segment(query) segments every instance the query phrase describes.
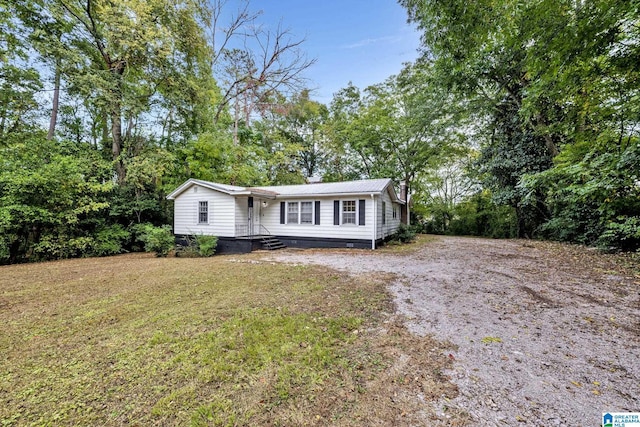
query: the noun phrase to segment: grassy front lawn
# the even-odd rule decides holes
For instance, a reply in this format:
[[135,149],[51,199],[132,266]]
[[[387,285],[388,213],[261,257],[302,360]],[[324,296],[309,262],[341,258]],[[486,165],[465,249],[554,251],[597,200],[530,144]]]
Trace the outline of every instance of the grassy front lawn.
[[420,395],[428,399],[455,395],[456,389],[439,373],[447,366],[441,343],[410,336],[390,315],[390,302],[384,288],[386,278],[378,276],[352,278],[327,269],[262,262],[255,256],[222,256],[205,259],[177,258],[157,259],[143,254],[0,267],[0,420],[3,425],[296,425],[363,425],[380,424],[411,425],[420,417],[433,417],[433,409],[415,397]]

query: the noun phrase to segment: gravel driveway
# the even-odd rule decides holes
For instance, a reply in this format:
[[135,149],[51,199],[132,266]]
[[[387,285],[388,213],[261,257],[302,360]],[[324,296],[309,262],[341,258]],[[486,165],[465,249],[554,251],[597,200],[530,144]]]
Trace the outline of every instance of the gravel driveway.
[[459,388],[460,396],[446,405],[458,407],[471,415],[474,425],[490,426],[517,425],[600,426],[602,412],[640,412],[640,279],[613,266],[610,259],[585,249],[541,242],[495,240],[452,237],[435,237],[432,241],[411,253],[344,251],[282,251],[268,256],[282,262],[319,264],[354,273],[376,271],[395,273],[399,279],[390,286],[398,310],[407,320],[407,327],[417,335],[429,334],[456,345],[454,369],[448,373]]

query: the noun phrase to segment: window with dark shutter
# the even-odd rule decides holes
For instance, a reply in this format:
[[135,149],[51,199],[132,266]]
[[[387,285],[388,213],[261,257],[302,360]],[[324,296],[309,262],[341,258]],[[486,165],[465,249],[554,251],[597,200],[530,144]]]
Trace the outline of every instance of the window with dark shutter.
[[313,202],[300,202],[300,223],[303,224],[313,224]]
[[356,224],[356,201],[354,200],[342,201],[342,224]]

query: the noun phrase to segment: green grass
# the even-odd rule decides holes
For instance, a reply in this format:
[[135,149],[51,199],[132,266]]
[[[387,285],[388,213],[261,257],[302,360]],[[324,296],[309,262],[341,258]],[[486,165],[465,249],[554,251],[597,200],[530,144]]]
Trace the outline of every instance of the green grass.
[[[0,320],[3,326],[0,336],[0,424],[5,425],[217,425],[367,425],[368,421],[392,416],[403,407],[367,407],[381,395],[397,392],[397,386],[387,387],[385,371],[394,361],[389,348],[407,347],[410,352],[412,339],[402,330],[379,336],[373,332],[390,308],[383,280],[365,276],[356,280],[331,270],[262,262],[253,256],[161,259],[138,255],[0,267]],[[437,358],[429,363],[447,363]],[[438,381],[446,389],[446,380]]]

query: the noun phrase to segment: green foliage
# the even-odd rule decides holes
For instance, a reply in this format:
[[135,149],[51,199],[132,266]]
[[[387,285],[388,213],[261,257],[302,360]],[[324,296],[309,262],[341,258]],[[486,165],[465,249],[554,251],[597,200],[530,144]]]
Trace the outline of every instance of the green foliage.
[[613,248],[627,250],[637,250],[640,246],[640,216],[636,215],[631,217],[620,216],[613,221],[607,223],[604,231],[599,237],[597,243],[599,247],[606,249]]
[[480,145],[482,154],[478,167],[485,188],[491,190],[495,203],[510,206],[516,211],[518,236],[536,236],[629,249],[637,247],[634,225],[638,210],[638,123],[640,116],[640,72],[638,68],[640,27],[630,24],[638,14],[637,2],[592,1],[588,2],[558,1],[515,2],[508,0],[470,2],[463,0],[400,0],[423,32],[425,62],[432,64],[441,85],[463,97],[468,116],[478,118],[467,130]]
[[108,205],[106,198],[113,185],[103,180],[103,173],[108,170],[108,165],[100,159],[82,150],[83,158],[63,144],[48,140],[40,133],[23,134],[21,142],[0,148],[0,156],[4,165],[0,170],[0,231],[9,249],[4,251],[4,262],[16,262],[28,260],[33,254],[34,259],[53,259],[92,254],[95,242],[89,232]]
[[118,254],[124,252],[124,247],[131,237],[131,233],[119,224],[113,224],[98,229],[95,235],[95,244],[92,253],[98,256],[104,256]]
[[[255,145],[253,140],[249,140],[247,144],[239,145],[233,143],[230,135],[223,132],[208,132],[200,134],[195,140],[190,142],[178,152],[178,156],[181,162],[185,165],[188,172],[181,179],[190,177],[217,182],[230,183],[236,185],[252,185],[263,182],[267,179],[259,166],[263,160],[263,151]],[[181,184],[180,180],[175,185]]]
[[583,144],[567,145],[556,160],[556,166],[545,173],[528,176],[521,182],[521,188],[527,192],[542,192],[547,194],[547,201],[553,217],[540,228],[544,236],[558,240],[579,242],[584,244],[635,251],[640,245],[637,236],[636,224],[640,205],[640,188],[638,184],[640,165],[640,148],[637,141],[632,140],[622,147],[618,147],[618,141],[604,141],[600,145],[592,146]]
[[197,245],[199,255],[203,257],[209,257],[214,255],[217,247],[218,240],[217,236],[205,235],[196,235],[195,237]]
[[179,246],[175,256],[190,258],[197,257],[209,257],[214,255],[217,247],[218,237],[210,235],[194,235],[192,236],[186,236],[186,244]]
[[175,247],[175,239],[170,226],[169,225],[165,225],[157,227],[150,224],[144,224],[139,228],[143,232],[137,237],[144,243],[144,247],[147,252],[155,252],[157,257],[166,257],[171,250]]
[[506,205],[496,205],[493,201],[491,194],[487,191],[483,191],[465,198],[455,205],[451,211],[441,212],[437,208],[429,210],[430,216],[423,218],[423,232],[436,234],[465,235],[498,238],[510,238],[517,237],[517,220],[515,209]]
[[402,243],[409,243],[414,241],[416,237],[417,231],[415,227],[409,226],[403,223],[401,223],[398,228],[394,237],[394,239]]
[[469,235],[496,238],[512,238],[517,237],[517,216],[514,208],[504,205],[496,205],[492,200],[491,195],[487,192],[482,192],[472,196],[456,206],[454,217],[451,222],[448,234],[461,235]]

